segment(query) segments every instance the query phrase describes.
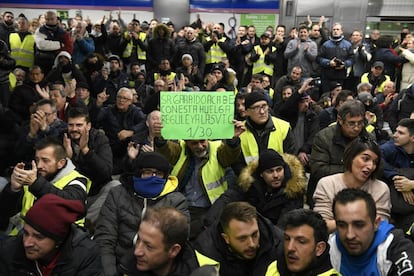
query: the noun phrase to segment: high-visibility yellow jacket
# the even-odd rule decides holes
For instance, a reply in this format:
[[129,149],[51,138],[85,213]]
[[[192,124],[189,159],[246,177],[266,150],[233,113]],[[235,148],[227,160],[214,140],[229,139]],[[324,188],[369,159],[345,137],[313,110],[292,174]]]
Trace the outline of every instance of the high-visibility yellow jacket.
[[27,34],[24,38],[22,42],[18,33],[11,33],[9,39],[11,52],[11,56],[16,60],[16,66],[20,66],[28,68],[32,67],[34,63],[34,45],[35,43],[33,34]]

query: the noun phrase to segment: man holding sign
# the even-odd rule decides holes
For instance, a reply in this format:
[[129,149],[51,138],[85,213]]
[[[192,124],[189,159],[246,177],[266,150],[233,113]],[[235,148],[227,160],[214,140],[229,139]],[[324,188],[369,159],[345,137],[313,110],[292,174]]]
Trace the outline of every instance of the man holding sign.
[[[232,139],[211,141],[207,139],[188,139],[177,142],[169,140],[165,140],[161,136],[161,128],[164,126],[160,123],[157,124],[159,136],[155,138],[154,142],[156,151],[164,155],[173,166],[171,174],[178,177],[179,181],[179,191],[184,194],[188,202],[191,219],[191,237],[195,237],[201,229],[201,218],[211,206],[218,197],[227,190],[227,183],[225,177],[225,169],[238,160],[241,152],[239,135],[244,131],[244,126],[242,122],[234,121],[234,131]],[[161,100],[161,110],[163,108]],[[162,116],[163,120],[166,117]]]

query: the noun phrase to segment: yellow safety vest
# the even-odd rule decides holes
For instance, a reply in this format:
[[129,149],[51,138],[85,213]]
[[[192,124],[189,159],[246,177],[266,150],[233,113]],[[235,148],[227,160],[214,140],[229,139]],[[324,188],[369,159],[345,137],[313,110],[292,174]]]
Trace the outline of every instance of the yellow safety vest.
[[196,250],[194,250],[195,252],[196,257],[200,267],[206,265],[213,265],[217,267],[219,270],[220,266],[220,263],[217,261],[206,256],[202,254]]
[[[146,51],[142,50],[141,47],[140,48],[138,44],[137,47],[137,55],[139,60],[146,60]],[[146,33],[144,32],[140,32],[139,37],[139,39],[143,42],[145,41],[146,37]]]
[[10,92],[14,91],[15,87],[16,87],[17,81],[16,77],[11,71],[9,74],[9,86]]
[[[122,55],[123,58],[128,58],[131,56],[133,47],[133,41],[132,38],[126,46],[124,51]],[[146,51],[142,50],[141,47],[140,48],[138,44],[137,47],[137,54],[138,60],[146,60]],[[146,37],[146,33],[144,32],[140,32],[139,35],[139,41],[140,39],[143,43],[145,41]],[[128,33],[125,33],[125,37],[126,35]]]
[[[206,64],[209,64],[218,63],[222,61],[222,58],[226,58],[227,57],[226,53],[222,50],[218,44],[219,43],[213,43],[209,50],[206,54]],[[227,38],[223,37],[220,40],[219,38],[219,42],[225,42]],[[206,41],[210,41],[211,39],[212,38],[208,37],[207,36]]]
[[[284,153],[283,142],[286,137],[288,133],[290,128],[290,124],[283,120],[278,118],[272,117],[272,121],[276,129],[275,131],[271,131],[269,136],[267,148],[273,149],[281,154]],[[240,136],[241,143],[241,147],[246,164],[248,164],[253,161],[258,159],[259,155],[259,148],[252,132],[246,127],[246,129]]]
[[[269,265],[265,274],[265,276],[284,276],[280,274],[277,267],[277,261],[274,261]],[[321,276],[329,276],[338,275],[340,276],[341,274],[333,268],[329,269],[329,270],[319,274],[316,275]]]
[[273,88],[269,88],[269,95],[272,100],[274,96],[274,89]]
[[[88,193],[91,185],[91,181],[87,178],[75,170],[73,170],[68,174],[64,176],[54,183],[53,184],[55,187],[61,190],[65,187],[73,180],[79,177],[82,177],[87,179],[86,193],[87,192]],[[24,186],[23,189],[24,189],[24,193],[22,201],[22,208],[20,212],[21,217],[24,217],[28,211],[33,205],[36,199],[34,195],[30,192],[28,186]],[[20,230],[18,225],[11,231],[10,235],[17,235],[18,231]],[[85,219],[84,218],[77,221],[76,220],[76,224],[83,226],[84,224]]]
[[[378,93],[380,93],[384,91],[384,89],[385,83],[391,81],[390,77],[387,75],[385,75],[385,81],[384,81],[377,87],[378,89],[377,88]],[[368,74],[369,73],[364,73],[361,77],[361,83],[369,83]]]
[[[221,141],[209,141],[209,154],[207,163],[202,166],[201,171],[201,176],[202,182],[206,191],[211,204],[223,194],[228,188],[226,179],[225,178],[225,170],[219,163],[217,159],[217,152],[222,143]],[[180,141],[181,150],[179,159],[174,166],[170,175],[177,176],[186,161],[188,157],[186,154],[186,146],[184,141]]]
[[[169,81],[173,81],[175,79],[176,75],[176,73],[175,72],[171,72],[171,73],[167,75],[167,80]],[[154,81],[158,80],[160,77],[161,76],[160,73],[154,73]]]
[[33,34],[27,34],[22,42],[18,33],[11,33],[9,38],[11,53],[11,57],[15,59],[16,63],[16,66],[22,66],[27,68],[31,68],[34,63],[34,45],[35,43]]
[[[256,45],[255,47],[254,45],[254,49],[259,56],[259,59],[255,62],[253,64],[252,74],[264,73],[267,75],[272,76],[273,74],[274,69],[274,65],[272,63],[268,64],[265,63],[265,56],[263,51],[260,45]],[[276,47],[272,47],[272,52],[276,51]]]

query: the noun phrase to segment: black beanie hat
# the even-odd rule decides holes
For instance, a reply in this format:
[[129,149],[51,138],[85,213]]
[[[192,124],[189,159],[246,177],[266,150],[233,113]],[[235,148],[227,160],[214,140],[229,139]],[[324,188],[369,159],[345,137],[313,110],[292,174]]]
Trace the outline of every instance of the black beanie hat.
[[255,103],[259,101],[266,101],[267,103],[267,99],[265,94],[261,92],[253,91],[255,92],[253,92],[246,94],[245,101],[245,107],[246,109],[253,105]]
[[257,172],[259,174],[268,169],[278,166],[284,166],[285,162],[281,155],[274,150],[272,149],[266,149],[266,150],[262,152],[259,156],[259,158]]
[[213,65],[211,69],[211,73],[212,73],[217,70],[220,71],[221,71],[222,74],[224,74],[225,70],[224,66],[220,63],[217,63]]
[[83,82],[81,81],[76,83],[76,88],[82,88],[90,90],[88,89],[90,89],[88,84],[87,82]]
[[160,171],[164,172],[164,173],[166,177],[169,173],[170,169],[170,165],[166,158],[162,155],[156,152],[144,152],[139,155],[137,162],[138,168],[139,170],[138,175],[140,175],[140,171],[144,168],[154,168]]

